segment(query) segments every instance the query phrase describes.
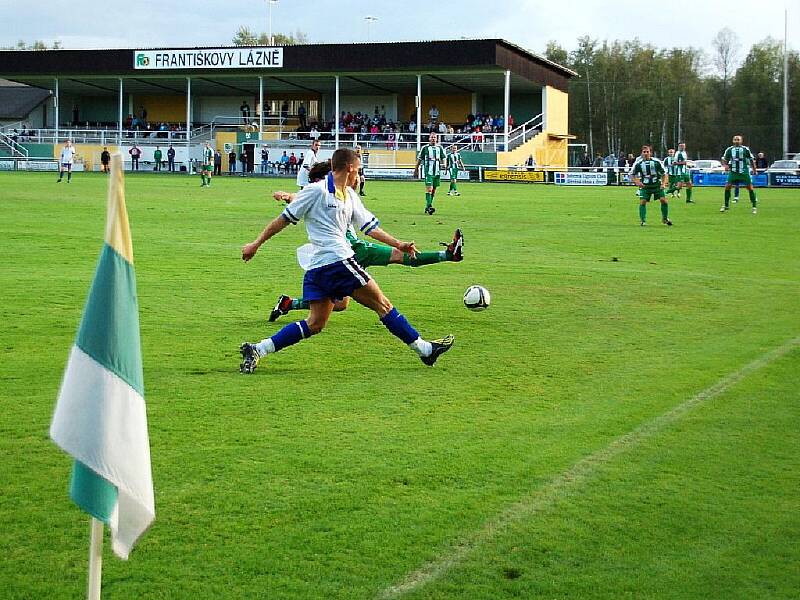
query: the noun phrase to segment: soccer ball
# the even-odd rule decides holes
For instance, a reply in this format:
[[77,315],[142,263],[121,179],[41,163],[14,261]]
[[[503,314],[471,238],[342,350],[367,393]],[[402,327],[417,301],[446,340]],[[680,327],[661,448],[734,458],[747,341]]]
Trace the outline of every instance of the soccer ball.
[[484,287],[477,285],[472,285],[465,291],[463,299],[465,307],[473,311],[482,311],[489,307],[491,300],[490,292]]

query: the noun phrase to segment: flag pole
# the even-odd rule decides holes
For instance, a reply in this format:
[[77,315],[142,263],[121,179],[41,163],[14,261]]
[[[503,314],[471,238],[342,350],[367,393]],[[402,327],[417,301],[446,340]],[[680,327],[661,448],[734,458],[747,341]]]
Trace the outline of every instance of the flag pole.
[[92,517],[91,520],[91,536],[89,558],[89,570],[88,581],[87,600],[100,600],[101,594],[102,570],[102,547],[103,543],[104,523]]

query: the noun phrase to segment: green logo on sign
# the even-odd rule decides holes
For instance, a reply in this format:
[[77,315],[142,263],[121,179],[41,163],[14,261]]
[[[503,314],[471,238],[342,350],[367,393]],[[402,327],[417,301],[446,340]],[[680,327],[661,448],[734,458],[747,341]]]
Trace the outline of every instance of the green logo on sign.
[[136,65],[139,66],[148,66],[150,62],[149,57],[148,57],[144,54],[138,54],[136,58]]

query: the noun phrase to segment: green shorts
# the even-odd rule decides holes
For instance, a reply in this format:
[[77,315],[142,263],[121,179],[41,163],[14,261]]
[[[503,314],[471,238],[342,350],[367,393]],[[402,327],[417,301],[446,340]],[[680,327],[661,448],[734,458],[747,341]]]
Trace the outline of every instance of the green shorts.
[[213,166],[210,164],[202,164],[201,166],[201,170],[204,171],[213,171]]
[[450,169],[450,177],[452,181],[456,181],[458,176],[459,170],[458,168],[454,168]]
[[689,173],[686,173],[675,176],[678,183],[687,183],[691,184],[692,182],[691,176]]
[[668,178],[668,182],[670,187],[672,187],[676,185],[680,180],[678,175],[669,175]]
[[435,188],[440,186],[441,182],[441,178],[440,175],[425,175],[425,183],[426,187],[431,186]]
[[350,244],[355,254],[355,258],[360,265],[365,268],[373,266],[386,266],[390,264],[391,255],[393,249],[388,246],[359,240]]
[[749,173],[739,173],[729,172],[727,179],[727,184],[735,185],[737,184],[741,185],[746,186],[752,185],[752,181]]
[[639,189],[638,194],[639,198],[649,202],[651,199],[658,200],[666,197],[665,192],[662,187],[646,186]]

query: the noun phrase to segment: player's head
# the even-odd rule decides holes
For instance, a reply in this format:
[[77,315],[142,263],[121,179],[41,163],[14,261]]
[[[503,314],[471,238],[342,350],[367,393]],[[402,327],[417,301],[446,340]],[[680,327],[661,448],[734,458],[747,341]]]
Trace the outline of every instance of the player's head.
[[680,142],[678,145],[678,150],[681,151],[685,151],[686,147],[686,146],[685,142]]
[[652,150],[651,146],[647,145],[643,145],[641,149],[641,156],[645,159],[650,159],[651,155],[652,155]]
[[733,145],[738,146],[742,145],[743,140],[741,135],[734,135],[732,141]]
[[429,143],[432,145],[436,145],[438,142],[438,134],[434,132],[431,132],[429,138]]
[[675,153],[675,149],[671,148],[669,149],[668,150],[668,154],[671,158],[672,155],[673,157]]
[[333,154],[331,161],[331,167],[334,172],[338,174],[347,174],[347,185],[352,186],[358,181],[358,170],[360,166],[360,160],[355,151],[349,148],[339,148]]
[[356,145],[354,149],[355,154],[360,158],[362,154],[362,148],[360,145]]
[[70,140],[66,140],[64,144],[65,147],[70,147],[72,143]]
[[206,147],[209,148],[210,148],[210,142],[207,141],[205,144]]
[[309,173],[309,178],[310,184],[321,180],[331,171],[331,162],[332,161],[328,160],[316,163],[310,170]]
[[450,150],[451,153],[453,153],[457,152],[457,148],[456,145],[451,145]]
[[320,148],[320,144],[319,140],[313,140],[311,146],[311,150],[316,153],[319,149]]

